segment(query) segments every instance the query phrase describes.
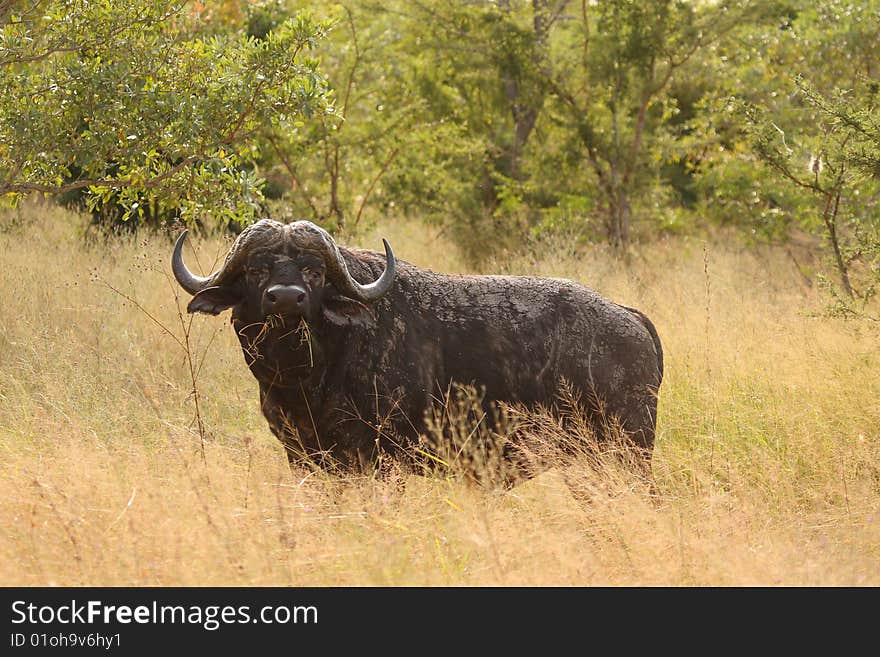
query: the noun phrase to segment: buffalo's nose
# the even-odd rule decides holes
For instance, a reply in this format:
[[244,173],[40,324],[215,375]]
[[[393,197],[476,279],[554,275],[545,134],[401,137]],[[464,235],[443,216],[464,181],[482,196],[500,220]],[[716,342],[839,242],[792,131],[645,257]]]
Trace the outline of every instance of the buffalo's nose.
[[292,313],[303,314],[306,303],[306,291],[301,287],[294,285],[273,285],[266,290],[263,297],[263,309],[266,314],[287,314]]

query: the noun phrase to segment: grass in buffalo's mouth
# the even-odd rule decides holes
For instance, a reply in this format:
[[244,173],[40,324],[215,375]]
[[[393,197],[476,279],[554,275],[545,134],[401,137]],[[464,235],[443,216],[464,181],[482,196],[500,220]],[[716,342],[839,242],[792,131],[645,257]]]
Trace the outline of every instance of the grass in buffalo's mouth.
[[314,366],[314,359],[311,327],[303,316],[300,320],[296,330],[300,333],[301,339],[301,344],[305,344],[307,346],[309,353],[309,365],[310,367]]

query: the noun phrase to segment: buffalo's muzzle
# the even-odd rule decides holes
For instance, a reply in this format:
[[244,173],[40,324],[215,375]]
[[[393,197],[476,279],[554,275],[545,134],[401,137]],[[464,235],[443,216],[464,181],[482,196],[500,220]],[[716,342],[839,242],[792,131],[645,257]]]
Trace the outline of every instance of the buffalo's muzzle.
[[307,302],[307,294],[304,288],[296,285],[273,285],[264,292],[262,303],[263,311],[266,315],[275,314],[293,314],[302,315],[305,313]]

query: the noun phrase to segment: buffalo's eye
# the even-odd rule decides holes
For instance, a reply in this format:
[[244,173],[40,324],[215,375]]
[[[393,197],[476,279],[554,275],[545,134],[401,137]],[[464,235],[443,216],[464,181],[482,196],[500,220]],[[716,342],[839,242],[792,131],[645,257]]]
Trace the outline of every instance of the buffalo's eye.
[[313,286],[320,285],[323,279],[323,272],[319,270],[305,269],[304,268],[303,273],[304,277],[309,284]]
[[259,280],[265,278],[268,274],[268,267],[262,266],[248,266],[245,271],[246,275],[251,278]]

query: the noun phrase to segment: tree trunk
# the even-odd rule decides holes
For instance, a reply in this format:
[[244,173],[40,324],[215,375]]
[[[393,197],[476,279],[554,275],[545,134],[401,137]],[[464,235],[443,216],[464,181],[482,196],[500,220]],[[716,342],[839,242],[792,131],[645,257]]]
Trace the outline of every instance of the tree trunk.
[[336,218],[336,229],[342,232],[345,228],[345,217],[339,201],[339,193],[338,195],[340,173],[339,154],[339,144],[334,144],[334,150],[332,164],[330,168],[330,200],[329,215]]
[[617,187],[609,199],[609,238],[613,247],[619,251],[626,251],[629,245],[630,239],[631,209],[628,197],[624,189]]
[[[504,89],[514,123],[513,141],[509,153],[510,160],[507,173],[511,178],[519,179],[521,154],[536,123],[540,107],[543,103],[543,98],[531,103],[522,102],[520,85],[520,81],[508,72],[503,72]],[[549,0],[532,0],[533,16],[533,27],[535,36],[534,63],[540,68],[547,68],[542,64],[550,25]],[[497,5],[506,13],[510,12],[510,0],[500,0]]]
[[833,194],[829,193],[826,198],[826,204],[823,214],[823,218],[834,253],[836,265],[840,276],[843,289],[850,298],[854,298],[854,292],[848,274],[848,268],[843,258],[838,237],[836,220],[838,212],[840,199],[840,190]]

